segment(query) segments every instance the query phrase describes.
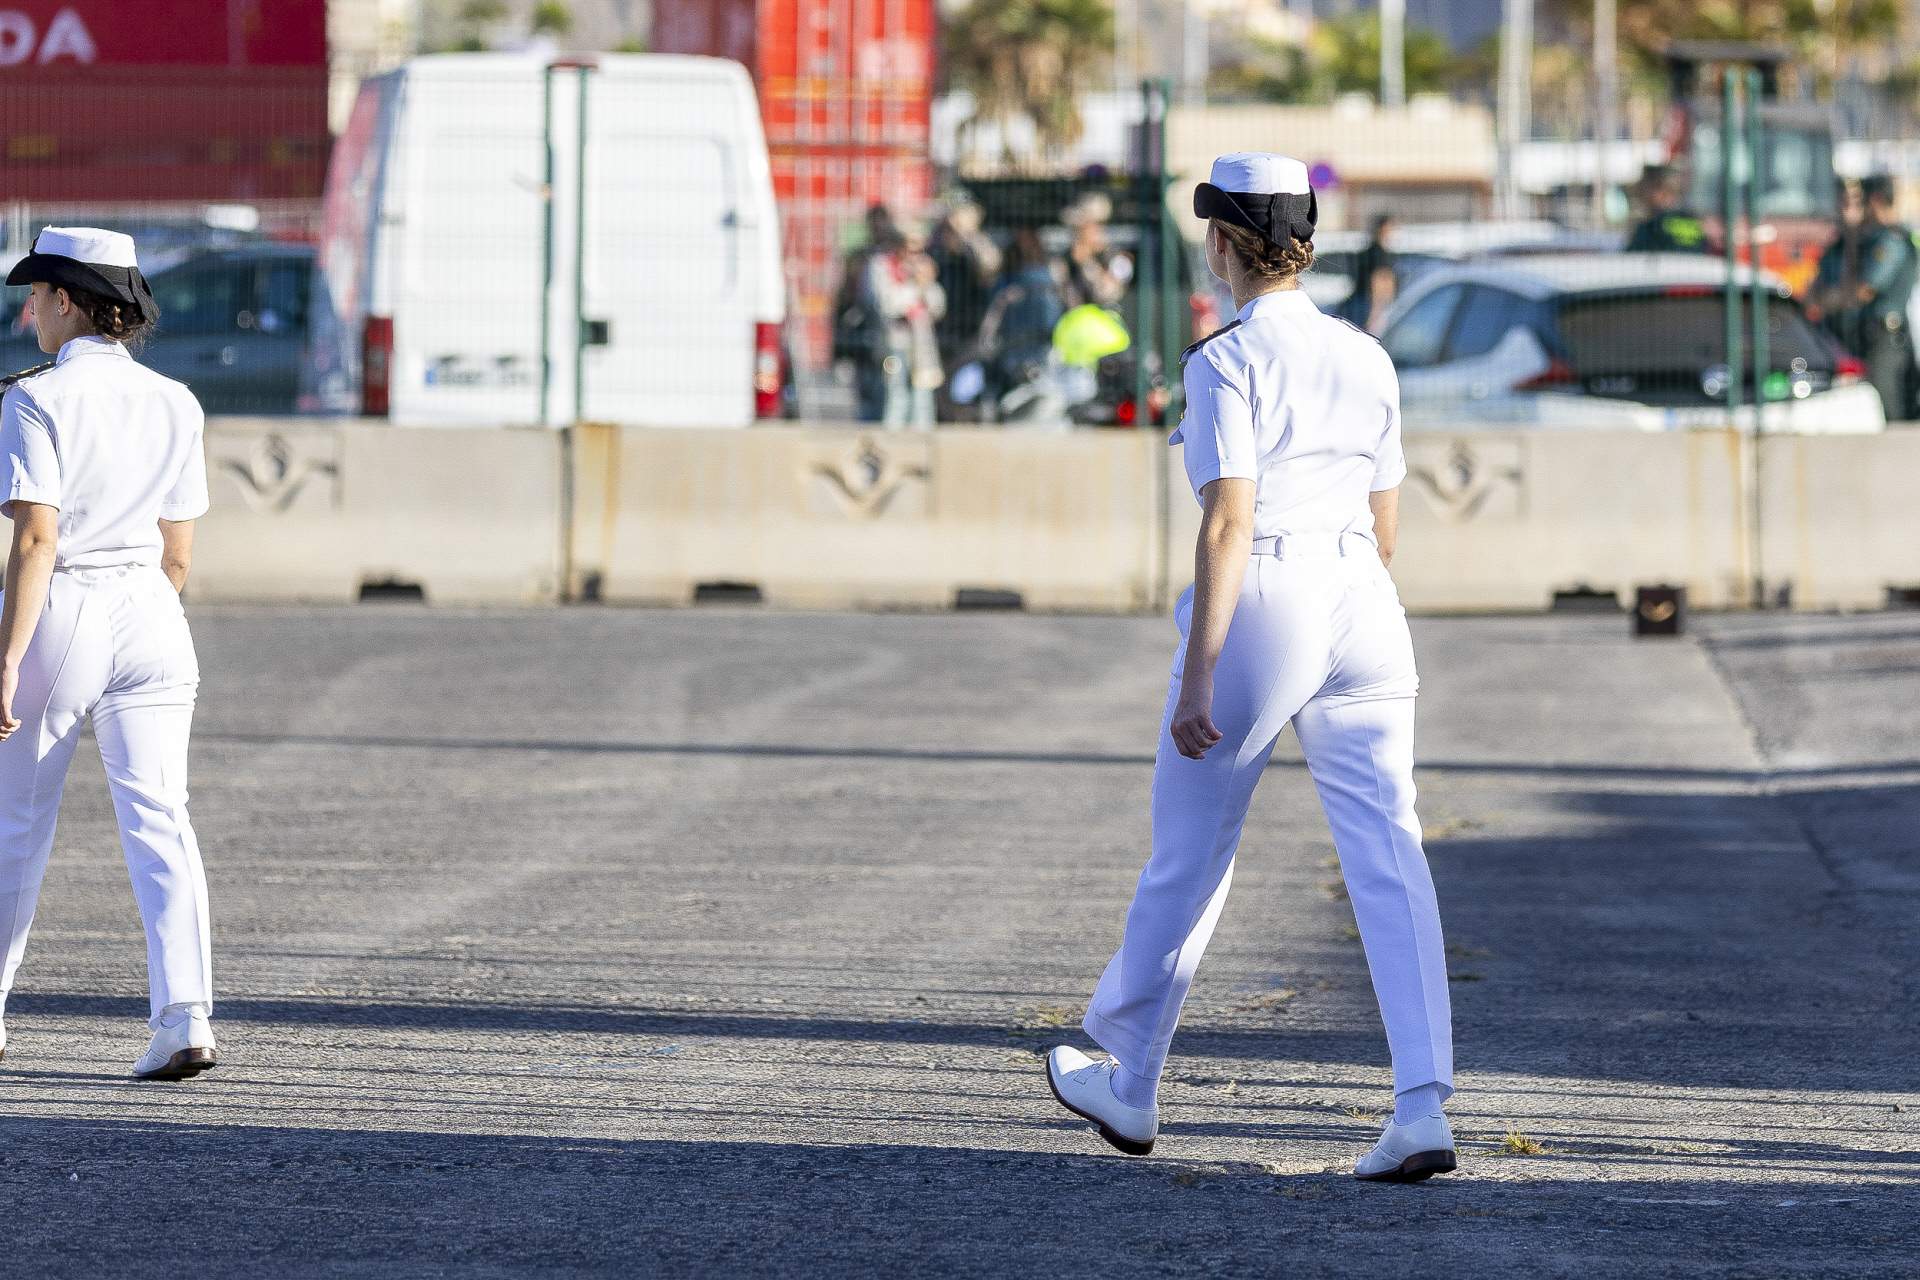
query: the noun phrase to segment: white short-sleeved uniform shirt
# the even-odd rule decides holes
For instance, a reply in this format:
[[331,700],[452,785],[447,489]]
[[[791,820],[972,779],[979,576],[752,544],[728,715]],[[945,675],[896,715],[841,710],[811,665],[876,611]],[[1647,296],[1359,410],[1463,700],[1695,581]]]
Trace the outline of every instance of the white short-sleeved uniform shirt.
[[209,501],[203,449],[204,415],[192,393],[182,384],[139,365],[119,342],[80,336],[61,346],[55,367],[10,386],[0,404],[0,457],[7,470],[0,514],[12,516],[14,502],[25,501],[59,508],[56,567],[83,568],[159,564],[162,548],[158,520],[185,521],[205,514]]
[[1369,493],[1396,487],[1404,477],[1397,378],[1390,359],[1377,340],[1342,320],[1321,313],[1304,292],[1296,289],[1266,294],[1245,305],[1232,326],[1189,351],[1184,368],[1185,416],[1169,443],[1183,443],[1185,466],[1196,497],[1205,485],[1224,476],[1256,481],[1254,537],[1354,530],[1372,534]]

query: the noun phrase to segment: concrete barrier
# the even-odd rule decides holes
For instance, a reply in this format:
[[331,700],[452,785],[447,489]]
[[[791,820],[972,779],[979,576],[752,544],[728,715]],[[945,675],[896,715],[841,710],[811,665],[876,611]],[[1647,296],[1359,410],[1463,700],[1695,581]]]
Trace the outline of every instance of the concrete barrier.
[[1796,608],[1878,608],[1889,602],[1889,592],[1920,589],[1920,501],[1914,485],[1920,474],[1920,430],[1906,428],[1868,436],[1767,438],[1761,460],[1759,517],[1762,530],[1760,571],[1773,594],[1785,589]]
[[1127,432],[1044,433],[956,428],[916,433],[823,428],[704,431],[588,426],[574,431],[570,594],[616,601],[686,604],[703,588],[752,587],[769,603],[801,607],[948,607],[965,591],[1041,609],[1135,611],[1153,604],[1159,512],[1158,437]]
[[428,601],[451,604],[531,604],[557,600],[562,575],[563,437],[557,432],[502,429],[406,429],[371,423],[219,419],[207,431],[208,470],[213,509],[196,531],[195,566],[190,588],[193,600],[338,602],[358,599],[366,587],[417,588]]
[[[720,431],[582,427],[569,431],[401,428],[353,421],[219,420],[207,432],[214,513],[201,527],[192,592],[196,600],[352,601],[370,587],[414,588],[434,603],[529,604],[568,598],[671,605],[739,593],[787,607],[946,607],[971,599],[1047,610],[1162,610],[1189,583],[1198,517],[1176,449],[1155,432],[1044,433],[958,427],[923,433],[820,427]],[[1751,478],[1751,441],[1728,433],[1464,432],[1408,435],[1402,542],[1394,569],[1408,607],[1425,611],[1538,610],[1581,590],[1625,600],[1640,583],[1679,583],[1698,608],[1744,605],[1756,571],[1744,488]],[[1801,608],[1872,608],[1920,585],[1920,505],[1908,492],[1920,466],[1920,430],[1861,436],[1769,437],[1759,462],[1760,570],[1769,591]]]

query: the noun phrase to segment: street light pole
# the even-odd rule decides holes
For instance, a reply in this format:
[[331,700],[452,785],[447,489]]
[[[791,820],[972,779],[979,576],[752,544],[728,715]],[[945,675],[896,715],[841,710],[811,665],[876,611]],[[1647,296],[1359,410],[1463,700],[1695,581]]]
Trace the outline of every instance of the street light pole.
[[1405,0],[1380,0],[1381,35],[1380,56],[1380,103],[1387,107],[1400,107],[1405,101]]
[[1206,96],[1206,84],[1210,69],[1208,21],[1204,0],[1185,0],[1182,10],[1184,22],[1183,72],[1182,77],[1185,99],[1191,103],[1204,103]]
[[1617,0],[1594,0],[1596,90],[1595,137],[1595,175],[1592,212],[1595,225],[1603,228],[1612,220],[1608,200],[1613,182],[1611,162],[1617,139],[1619,86],[1618,73]]
[[1497,110],[1499,141],[1499,201],[1502,217],[1515,218],[1525,215],[1517,165],[1517,150],[1528,141],[1531,131],[1531,57],[1533,37],[1533,0],[1503,0],[1503,20]]

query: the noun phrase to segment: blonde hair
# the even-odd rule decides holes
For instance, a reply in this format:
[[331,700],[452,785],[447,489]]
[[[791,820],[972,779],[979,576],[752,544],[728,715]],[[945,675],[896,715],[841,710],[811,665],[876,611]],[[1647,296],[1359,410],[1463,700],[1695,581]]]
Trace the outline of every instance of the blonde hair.
[[1276,243],[1251,230],[1214,218],[1211,223],[1234,250],[1234,254],[1247,274],[1262,283],[1272,283],[1296,277],[1310,268],[1315,257],[1312,243],[1289,236],[1284,243]]

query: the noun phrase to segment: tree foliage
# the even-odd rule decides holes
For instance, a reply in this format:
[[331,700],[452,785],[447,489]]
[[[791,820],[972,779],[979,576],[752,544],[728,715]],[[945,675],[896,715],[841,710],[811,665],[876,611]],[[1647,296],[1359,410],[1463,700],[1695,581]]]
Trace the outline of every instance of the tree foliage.
[[1079,94],[1108,78],[1114,49],[1114,15],[1110,0],[973,0],[946,18],[943,35],[943,61],[952,88],[968,90],[975,103],[974,119],[1006,126],[1023,118],[1031,121],[1044,145],[1055,152],[1079,140],[1084,128],[1078,105]]
[[[1381,89],[1380,68],[1382,29],[1378,13],[1356,13],[1319,22],[1306,45],[1292,45],[1258,37],[1235,41],[1228,50],[1216,49],[1215,68],[1209,82],[1209,92],[1220,96],[1287,102],[1324,102],[1341,93],[1359,92],[1378,97]],[[1456,55],[1438,33],[1409,24],[1404,32],[1405,89],[1408,94],[1445,91],[1452,88],[1473,69],[1469,56]]]

